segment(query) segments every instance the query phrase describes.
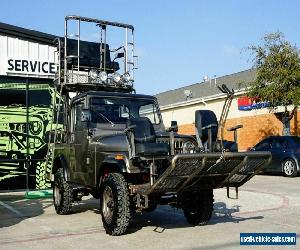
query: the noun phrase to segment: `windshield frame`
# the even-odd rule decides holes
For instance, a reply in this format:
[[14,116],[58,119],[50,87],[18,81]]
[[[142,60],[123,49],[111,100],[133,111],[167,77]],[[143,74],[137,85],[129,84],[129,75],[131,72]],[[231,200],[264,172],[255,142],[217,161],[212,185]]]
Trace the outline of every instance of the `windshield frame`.
[[[124,106],[128,108],[130,113],[135,115],[133,116],[137,117],[141,117],[140,116],[135,114],[139,114],[139,110],[141,106],[145,105],[146,103],[150,104],[151,102],[155,106],[157,118],[158,118],[158,122],[156,123],[152,123],[153,125],[158,126],[163,124],[162,116],[156,99],[154,98],[137,97],[131,96],[123,96],[111,95],[113,96],[107,95],[103,96],[97,95],[90,95],[89,97],[88,95],[87,108],[92,111],[92,106],[93,99],[119,100],[121,99],[126,100],[127,103],[124,102]],[[132,113],[132,107],[136,106],[135,107],[137,112]],[[93,123],[96,124],[105,124],[105,122],[96,122],[98,123]],[[136,103],[140,102],[140,105],[133,105],[136,101]],[[121,122],[117,124],[126,124]]]

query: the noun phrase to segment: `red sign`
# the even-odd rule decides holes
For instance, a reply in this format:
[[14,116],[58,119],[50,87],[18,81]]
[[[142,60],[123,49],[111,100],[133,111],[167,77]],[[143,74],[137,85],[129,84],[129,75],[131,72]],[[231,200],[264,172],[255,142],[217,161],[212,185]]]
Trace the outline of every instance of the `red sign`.
[[249,110],[265,108],[270,106],[270,103],[268,102],[259,102],[259,98],[251,99],[250,98],[246,96],[243,96],[238,98],[238,109],[242,111],[249,111]]
[[252,102],[250,98],[246,96],[242,96],[244,97],[239,97],[238,100],[238,109],[241,110],[251,110],[252,108]]

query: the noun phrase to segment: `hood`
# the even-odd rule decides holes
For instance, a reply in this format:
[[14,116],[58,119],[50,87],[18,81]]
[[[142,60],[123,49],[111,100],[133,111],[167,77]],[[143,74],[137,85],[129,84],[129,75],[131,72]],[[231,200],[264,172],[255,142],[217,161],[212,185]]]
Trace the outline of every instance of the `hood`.
[[126,135],[124,133],[120,132],[119,134],[115,134],[107,135],[97,136],[92,139],[92,142],[99,144],[99,147],[101,147],[101,150],[108,152],[127,152],[129,147]]

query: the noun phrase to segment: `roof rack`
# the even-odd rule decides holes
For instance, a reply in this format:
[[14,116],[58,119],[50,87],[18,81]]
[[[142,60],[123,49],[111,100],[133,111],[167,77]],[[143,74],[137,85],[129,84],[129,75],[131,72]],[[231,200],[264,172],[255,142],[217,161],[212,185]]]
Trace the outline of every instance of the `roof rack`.
[[132,25],[121,23],[108,21],[92,18],[80,16],[74,15],[69,15],[64,18],[67,20],[72,20],[70,19],[83,21],[87,22],[91,22],[96,23],[100,25],[113,26],[124,28],[128,28],[129,29],[134,30],[134,27]]
[[[130,93],[135,91],[133,87],[134,79],[134,71],[136,70],[137,58],[134,53],[134,28],[132,25],[79,16],[75,15],[69,15],[65,17],[65,32],[64,39],[56,39],[58,59],[59,61],[57,75],[54,82],[58,89],[63,89],[62,93],[73,92],[82,92],[92,90],[110,91],[117,92],[117,91]],[[107,33],[110,28],[120,28],[125,31],[123,35],[124,41],[115,49],[111,49],[107,41]],[[100,41],[86,41],[82,39],[81,31],[83,22],[92,23],[96,24],[96,29],[99,33]],[[70,32],[71,26],[70,22],[75,22],[76,30],[73,34]]]

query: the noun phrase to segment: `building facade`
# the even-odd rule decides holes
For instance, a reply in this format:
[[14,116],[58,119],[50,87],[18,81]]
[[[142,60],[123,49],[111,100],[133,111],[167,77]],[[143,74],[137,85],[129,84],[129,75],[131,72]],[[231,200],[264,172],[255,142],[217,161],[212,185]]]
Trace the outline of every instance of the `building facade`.
[[[238,130],[238,140],[239,150],[244,151],[253,146],[262,139],[270,135],[282,135],[283,126],[279,116],[284,111],[281,106],[275,110],[271,110],[262,103],[254,105],[248,102],[247,106],[243,106],[243,101],[246,100],[245,95],[246,90],[249,85],[255,78],[255,70],[248,70],[217,78],[206,82],[198,83],[181,88],[164,92],[156,95],[159,103],[165,125],[168,126],[172,120],[178,121],[179,129],[179,133],[188,134],[195,134],[194,122],[195,118],[195,111],[201,109],[206,109],[214,111],[219,120],[226,96],[216,87],[226,83],[229,89],[233,89],[235,93],[228,115],[225,127],[224,139],[229,140],[233,140],[233,132],[228,132],[226,129],[240,124],[244,127]],[[295,116],[290,122],[291,130],[292,134],[299,135],[299,126],[298,113],[296,112]]]

